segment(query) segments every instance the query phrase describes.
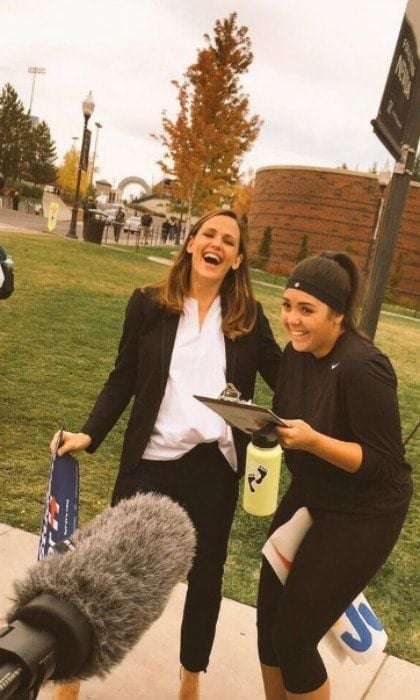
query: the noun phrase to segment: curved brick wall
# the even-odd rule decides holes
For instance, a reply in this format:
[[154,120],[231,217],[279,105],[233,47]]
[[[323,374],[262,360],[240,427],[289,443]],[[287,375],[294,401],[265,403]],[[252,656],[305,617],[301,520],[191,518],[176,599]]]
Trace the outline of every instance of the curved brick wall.
[[[256,172],[255,187],[249,217],[249,247],[251,253],[257,253],[264,230],[268,226],[272,227],[271,268],[281,274],[288,274],[295,263],[297,254],[301,246],[302,238],[306,233],[310,255],[325,250],[344,250],[351,254],[363,270],[375,221],[380,191],[376,175],[342,170],[293,166],[273,166],[260,169]],[[402,270],[398,287],[415,299],[420,293],[420,255],[419,250],[420,228],[420,183],[411,183],[404,214],[398,237],[391,274],[401,251]]]

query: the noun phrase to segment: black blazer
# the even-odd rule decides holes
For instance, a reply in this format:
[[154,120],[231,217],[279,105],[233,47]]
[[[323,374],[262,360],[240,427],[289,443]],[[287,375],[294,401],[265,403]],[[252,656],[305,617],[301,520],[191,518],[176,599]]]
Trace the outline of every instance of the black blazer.
[[[98,397],[91,413],[81,431],[91,436],[92,442],[87,451],[94,452],[115,424],[133,396],[134,400],[124,439],[120,465],[121,472],[133,472],[138,466],[153,429],[164,394],[179,320],[179,316],[157,305],[148,292],[136,289],[127,306],[124,324],[115,366]],[[226,381],[234,384],[241,393],[243,400],[253,398],[257,370],[273,390],[280,363],[281,351],[274,338],[267,319],[258,302],[257,320],[252,332],[233,341],[225,337],[226,357]],[[238,471],[241,476],[244,470],[246,445],[249,441],[248,436],[237,429],[232,429],[238,460]]]

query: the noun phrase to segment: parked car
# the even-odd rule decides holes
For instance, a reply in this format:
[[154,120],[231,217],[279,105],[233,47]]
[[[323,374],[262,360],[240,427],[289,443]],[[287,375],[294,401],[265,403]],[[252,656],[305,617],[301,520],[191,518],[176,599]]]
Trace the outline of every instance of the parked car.
[[141,217],[135,216],[130,216],[125,222],[124,227],[124,231],[132,232],[136,232],[140,230],[141,226]]

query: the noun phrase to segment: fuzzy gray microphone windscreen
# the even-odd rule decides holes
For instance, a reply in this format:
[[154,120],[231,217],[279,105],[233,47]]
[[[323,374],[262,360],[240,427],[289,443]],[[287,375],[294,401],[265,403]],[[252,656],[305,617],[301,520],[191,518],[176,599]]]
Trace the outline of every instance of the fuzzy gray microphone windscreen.
[[[74,605],[87,620],[92,632],[91,648],[80,669],[69,677],[87,678],[94,675],[102,677],[120,662],[148,628],[162,613],[174,586],[189,571],[195,552],[195,531],[187,514],[180,506],[168,498],[154,494],[139,494],[106,510],[85,527],[73,534],[75,549],[62,555],[53,555],[39,562],[29,570],[26,579],[14,583],[14,607],[8,615],[9,622],[19,616],[19,610],[39,595],[47,593]],[[65,649],[58,649],[58,655],[65,653]]]

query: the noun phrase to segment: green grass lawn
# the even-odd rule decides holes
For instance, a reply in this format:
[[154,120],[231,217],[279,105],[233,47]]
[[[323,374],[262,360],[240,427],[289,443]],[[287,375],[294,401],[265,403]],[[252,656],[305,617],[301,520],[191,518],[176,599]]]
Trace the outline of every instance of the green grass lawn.
[[[127,300],[133,288],[163,277],[168,269],[146,259],[148,254],[161,255],[162,249],[152,248],[136,250],[120,246],[97,246],[41,234],[27,235],[0,233],[0,242],[12,256],[16,265],[16,291],[10,299],[0,302],[0,356],[1,378],[0,409],[0,521],[35,533],[39,530],[49,466],[49,441],[63,418],[70,430],[79,430],[113,363]],[[420,663],[418,592],[419,583],[415,568],[418,549],[419,497],[416,493],[403,534],[391,557],[367,590],[368,599],[383,622],[390,638],[388,652],[414,662]],[[385,316],[380,321],[376,342],[390,357],[397,371],[404,434],[408,434],[418,419],[420,381],[417,358],[420,335],[420,324],[414,320]],[[261,549],[270,519],[248,516],[239,505],[236,515],[225,577],[225,596],[251,605],[255,604]],[[85,523],[108,504],[117,469],[127,415],[126,413],[95,455],[80,454],[81,474],[81,524]],[[281,344],[286,341],[279,324],[280,291],[257,284],[255,288]],[[419,433],[408,447],[409,460],[415,468],[420,459]],[[260,381],[255,399],[269,406],[272,396]],[[283,469],[282,490],[286,487],[287,475]],[[162,250],[166,257],[172,252],[168,247]]]

